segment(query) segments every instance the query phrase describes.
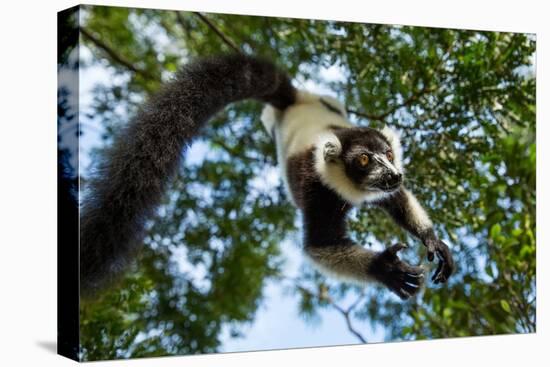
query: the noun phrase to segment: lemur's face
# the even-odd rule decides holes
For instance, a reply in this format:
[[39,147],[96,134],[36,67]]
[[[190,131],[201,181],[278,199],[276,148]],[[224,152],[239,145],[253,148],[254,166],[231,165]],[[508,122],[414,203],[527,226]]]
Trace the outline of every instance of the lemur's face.
[[395,145],[383,134],[377,130],[369,128],[351,128],[336,133],[342,146],[340,158],[344,165],[345,173],[356,186],[360,190],[368,192],[392,192],[399,188],[403,178],[403,174],[401,169],[400,152],[394,152]]

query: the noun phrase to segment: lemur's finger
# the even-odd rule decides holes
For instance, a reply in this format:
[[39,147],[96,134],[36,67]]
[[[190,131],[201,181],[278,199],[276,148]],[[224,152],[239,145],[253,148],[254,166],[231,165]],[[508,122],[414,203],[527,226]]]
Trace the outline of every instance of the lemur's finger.
[[422,281],[421,281],[417,278],[413,279],[406,279],[404,283],[402,284],[405,284],[407,290],[410,290],[414,292],[418,291],[418,290],[422,285]]
[[395,255],[400,251],[405,248],[407,248],[407,245],[403,243],[398,243],[394,245],[385,250],[388,254]]
[[449,277],[451,272],[451,270],[449,268],[448,264],[443,261],[441,261],[440,264],[442,264],[441,269],[438,274],[435,280],[435,283],[445,283]]
[[444,262],[443,261],[439,261],[438,266],[431,279],[433,282],[437,284],[438,283],[437,279],[440,274],[443,267]]
[[440,283],[444,283],[448,280],[454,269],[454,265],[453,265],[452,261],[450,262],[451,263],[447,262],[442,263],[444,264],[443,268],[440,273],[440,275],[438,278],[438,280]]
[[397,293],[399,297],[403,300],[405,300],[411,297],[411,294],[402,288],[399,288],[398,292]]
[[411,284],[407,283],[403,283],[401,287],[402,290],[406,292],[409,296],[412,296],[416,294],[419,290],[420,289],[418,285]]
[[408,283],[419,284],[423,282],[423,279],[420,277],[409,274],[406,274],[403,279],[406,283]]
[[423,277],[424,272],[424,268],[417,266],[407,265],[406,272],[412,274],[417,275],[415,276]]
[[440,283],[445,283],[447,281],[447,277],[445,275],[443,271],[441,271],[437,277],[434,282],[437,284]]

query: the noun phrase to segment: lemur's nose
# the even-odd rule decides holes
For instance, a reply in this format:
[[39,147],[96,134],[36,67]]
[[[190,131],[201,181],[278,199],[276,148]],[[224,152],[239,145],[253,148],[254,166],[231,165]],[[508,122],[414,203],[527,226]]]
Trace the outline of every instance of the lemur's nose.
[[400,184],[402,180],[403,175],[400,173],[391,172],[387,172],[384,176],[384,181],[385,179],[386,183],[392,186]]

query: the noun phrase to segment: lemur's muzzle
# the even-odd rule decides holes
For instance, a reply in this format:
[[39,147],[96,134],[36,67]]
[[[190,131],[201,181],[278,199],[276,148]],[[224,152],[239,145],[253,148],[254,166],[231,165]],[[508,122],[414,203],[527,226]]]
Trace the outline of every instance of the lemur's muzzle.
[[381,179],[377,187],[382,190],[388,192],[395,191],[401,184],[403,179],[403,175],[401,173],[397,173],[389,171],[382,175]]

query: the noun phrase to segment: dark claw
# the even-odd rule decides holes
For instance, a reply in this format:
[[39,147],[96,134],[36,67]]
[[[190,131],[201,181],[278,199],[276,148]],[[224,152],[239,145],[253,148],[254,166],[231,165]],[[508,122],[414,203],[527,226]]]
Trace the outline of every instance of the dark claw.
[[417,292],[419,287],[420,286],[415,286],[408,284],[410,283],[405,282],[401,284],[401,289],[405,290],[409,295],[411,295]]
[[411,297],[412,295],[402,288],[400,288],[399,294],[403,300],[405,300]]

